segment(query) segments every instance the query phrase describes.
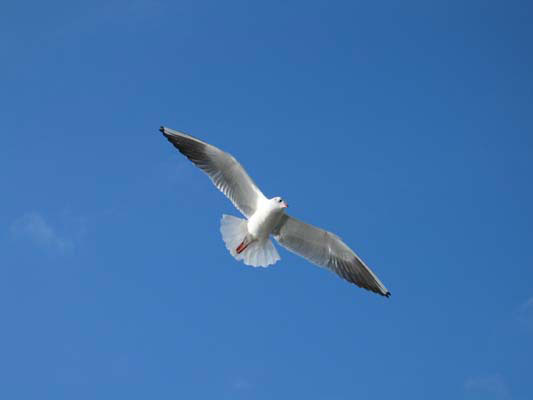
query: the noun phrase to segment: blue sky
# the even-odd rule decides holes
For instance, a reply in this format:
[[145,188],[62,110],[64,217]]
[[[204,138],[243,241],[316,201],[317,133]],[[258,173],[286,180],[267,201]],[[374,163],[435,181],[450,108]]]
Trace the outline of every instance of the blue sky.
[[[262,399],[285,398],[326,399],[404,398],[409,399],[532,399],[533,267],[532,243],[533,101],[533,8],[529,2],[339,2],[290,1],[252,2],[115,0],[106,2],[9,2],[0,14],[2,63],[0,178],[2,190],[0,214],[0,397],[8,399],[147,399]],[[269,269],[252,269],[236,262],[226,251],[218,230],[221,213],[239,214],[202,173],[172,148],[157,130],[163,124],[199,137],[237,156],[266,195],[286,197],[292,215],[338,233],[370,265],[393,295],[389,300],[360,289],[282,249],[280,262]]]

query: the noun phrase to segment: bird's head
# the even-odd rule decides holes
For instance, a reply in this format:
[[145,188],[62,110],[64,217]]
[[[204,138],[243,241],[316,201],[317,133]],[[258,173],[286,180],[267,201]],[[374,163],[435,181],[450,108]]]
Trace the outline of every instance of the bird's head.
[[288,204],[280,197],[275,197],[269,200],[273,203],[274,203],[275,207],[282,209],[284,209],[288,207]]

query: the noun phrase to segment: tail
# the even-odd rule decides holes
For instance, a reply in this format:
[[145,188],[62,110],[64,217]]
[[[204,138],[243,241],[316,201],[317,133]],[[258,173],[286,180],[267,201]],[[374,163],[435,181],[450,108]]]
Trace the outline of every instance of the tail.
[[[264,242],[255,241],[248,244],[242,248],[242,245],[248,233],[246,220],[232,216],[223,214],[220,229],[226,247],[234,258],[238,260],[243,260],[244,264],[256,267],[266,267],[277,262],[280,258],[279,254],[269,238]],[[242,251],[240,253],[236,252],[238,248]]]

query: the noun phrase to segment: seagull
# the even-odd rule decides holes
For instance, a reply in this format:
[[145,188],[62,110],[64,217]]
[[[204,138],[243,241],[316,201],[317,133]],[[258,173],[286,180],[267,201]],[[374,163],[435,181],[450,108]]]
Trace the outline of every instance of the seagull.
[[279,261],[280,257],[270,238],[271,235],[283,247],[317,265],[329,269],[349,282],[380,295],[389,297],[390,293],[378,278],[356,253],[347,246],[337,235],[306,223],[290,216],[285,212],[288,206],[287,202],[281,197],[266,198],[242,166],[232,155],[194,137],[162,126],[159,131],[185,156],[208,175],[213,183],[247,219],[223,214],[220,229],[225,246],[233,257],[247,265],[255,267],[266,267]]

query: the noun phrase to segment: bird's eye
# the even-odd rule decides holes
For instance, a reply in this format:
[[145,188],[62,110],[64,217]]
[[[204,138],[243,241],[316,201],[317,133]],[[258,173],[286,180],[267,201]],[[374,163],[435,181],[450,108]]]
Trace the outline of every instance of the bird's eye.
[[280,197],[278,200],[279,204],[282,200]]

